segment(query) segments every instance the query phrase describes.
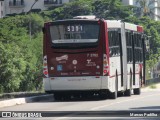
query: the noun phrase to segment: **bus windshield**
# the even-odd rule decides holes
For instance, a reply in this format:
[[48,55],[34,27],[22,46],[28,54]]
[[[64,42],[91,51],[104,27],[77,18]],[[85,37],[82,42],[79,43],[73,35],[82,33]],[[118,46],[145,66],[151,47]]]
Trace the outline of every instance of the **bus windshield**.
[[[98,44],[99,31],[99,27],[98,23],[96,24],[88,24],[84,23],[78,24],[79,23],[74,23],[72,24],[61,24],[50,26],[50,30],[51,40],[54,47],[59,47],[57,46],[64,47],[74,47],[95,46],[95,44]],[[89,42],[89,46],[88,44]]]

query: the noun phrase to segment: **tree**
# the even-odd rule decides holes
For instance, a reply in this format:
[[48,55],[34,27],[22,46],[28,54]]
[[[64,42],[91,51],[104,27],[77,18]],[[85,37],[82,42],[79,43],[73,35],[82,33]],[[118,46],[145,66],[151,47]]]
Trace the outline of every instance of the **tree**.
[[125,18],[130,16],[131,14],[132,16],[131,6],[126,6],[122,5],[121,1],[119,0],[95,0],[97,1],[93,2],[92,6],[94,6],[93,13],[94,14],[100,18],[111,19],[125,19]]
[[32,41],[30,41],[29,36],[29,29],[28,24],[30,17],[31,16],[26,15],[20,16],[22,15],[17,15],[17,16],[0,19],[0,70],[0,92],[26,91],[35,90],[36,90],[36,87],[40,85],[41,87],[42,83],[42,79],[41,81],[37,81],[37,79],[42,71],[42,34],[41,29],[44,22],[42,17],[37,14],[31,14],[32,16],[32,23],[33,36]]
[[134,12],[137,14],[135,15],[139,17],[146,16],[147,16],[151,18],[160,17],[159,15],[155,14],[155,10],[160,8],[154,5],[157,3],[157,0],[136,0],[136,2],[137,6],[135,7]]
[[78,1],[71,2],[67,4],[64,5],[64,6],[57,8],[52,11],[51,15],[55,20],[62,19],[70,19],[74,17],[75,16],[84,15],[88,15],[92,14],[92,8],[91,4],[92,0],[86,0],[88,1],[84,0],[76,0]]

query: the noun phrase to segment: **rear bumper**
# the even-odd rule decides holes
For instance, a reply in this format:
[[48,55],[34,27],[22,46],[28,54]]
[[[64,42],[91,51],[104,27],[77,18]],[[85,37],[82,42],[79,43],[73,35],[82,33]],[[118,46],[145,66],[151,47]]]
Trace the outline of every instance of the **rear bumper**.
[[47,78],[43,78],[44,87],[45,91],[86,91],[84,90],[90,91],[95,90],[108,89],[107,86],[107,76],[98,76],[100,77],[94,76],[85,76],[81,77],[55,77]]

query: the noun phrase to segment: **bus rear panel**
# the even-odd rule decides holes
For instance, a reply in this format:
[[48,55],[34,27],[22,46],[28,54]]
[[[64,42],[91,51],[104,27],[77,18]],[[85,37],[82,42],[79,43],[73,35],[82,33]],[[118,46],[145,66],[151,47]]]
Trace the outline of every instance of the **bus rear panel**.
[[106,80],[108,76],[104,76],[107,77],[104,79],[103,74],[103,43],[102,34],[101,29],[103,29],[101,24],[103,24],[98,20],[68,20],[66,21],[60,21],[48,23],[45,24],[45,30],[46,34],[44,37],[45,41],[44,46],[44,73],[45,77],[44,79],[45,91],[50,91],[54,92],[61,91],[84,91],[88,90],[90,91],[94,90],[96,91],[102,89],[102,79],[103,79]]

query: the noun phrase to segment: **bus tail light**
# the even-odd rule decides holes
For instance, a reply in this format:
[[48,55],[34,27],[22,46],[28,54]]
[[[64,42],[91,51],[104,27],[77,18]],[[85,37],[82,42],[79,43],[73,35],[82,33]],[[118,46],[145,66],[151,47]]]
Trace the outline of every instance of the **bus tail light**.
[[107,56],[105,53],[103,56],[103,75],[109,75],[109,67],[108,63]]
[[49,77],[48,72],[47,59],[47,55],[45,55],[43,59],[43,73],[45,77]]

